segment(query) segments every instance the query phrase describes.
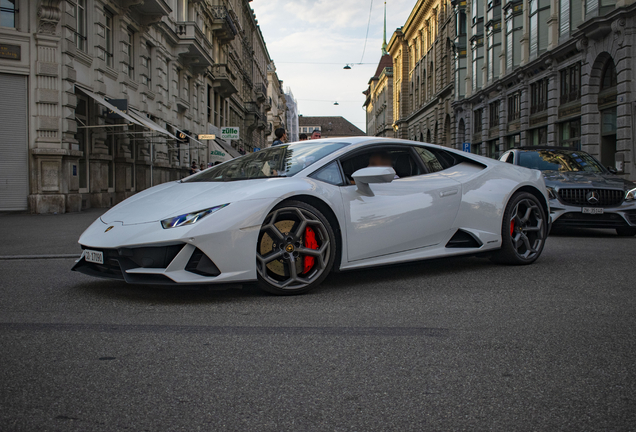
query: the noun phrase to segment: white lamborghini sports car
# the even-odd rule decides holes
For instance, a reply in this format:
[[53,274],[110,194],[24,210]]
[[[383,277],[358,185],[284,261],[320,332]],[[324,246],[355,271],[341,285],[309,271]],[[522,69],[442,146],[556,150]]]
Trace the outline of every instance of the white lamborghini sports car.
[[138,193],[112,208],[92,224],[78,240],[84,251],[72,269],[89,275],[142,284],[236,284],[257,281],[264,290],[277,294],[299,294],[314,288],[331,272],[456,255],[489,254],[494,262],[513,264],[531,264],[541,255],[549,228],[548,196],[541,172],[439,146],[395,139],[359,137],[353,138],[312,140],[273,147],[226,162],[181,180],[162,184]]

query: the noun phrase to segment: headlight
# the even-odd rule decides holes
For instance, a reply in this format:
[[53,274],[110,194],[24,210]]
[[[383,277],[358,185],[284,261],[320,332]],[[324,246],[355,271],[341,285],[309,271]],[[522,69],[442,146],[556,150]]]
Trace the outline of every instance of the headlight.
[[195,223],[204,217],[217,211],[229,205],[229,203],[214,207],[178,216],[166,219],[161,221],[162,227],[165,229],[183,226],[187,225],[191,225]]
[[552,187],[546,187],[548,194],[550,199],[557,199],[556,190]]
[[625,201],[631,201],[636,200],[636,188],[635,188],[626,192],[625,199]]

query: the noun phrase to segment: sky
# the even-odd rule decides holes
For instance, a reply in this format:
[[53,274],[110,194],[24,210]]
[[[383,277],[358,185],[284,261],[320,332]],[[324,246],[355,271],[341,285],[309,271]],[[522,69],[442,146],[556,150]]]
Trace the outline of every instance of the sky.
[[[251,4],[264,37],[270,56],[275,64],[279,79],[283,80],[285,89],[289,87],[297,100],[300,114],[307,116],[343,116],[366,133],[366,118],[363,105],[365,98],[362,93],[368,86],[368,82],[374,73],[380,59],[383,34],[384,0],[253,0]],[[387,43],[395,29],[404,25],[417,0],[387,0]],[[365,38],[371,9],[370,26],[365,50]],[[342,69],[347,64],[352,65],[351,71]]]

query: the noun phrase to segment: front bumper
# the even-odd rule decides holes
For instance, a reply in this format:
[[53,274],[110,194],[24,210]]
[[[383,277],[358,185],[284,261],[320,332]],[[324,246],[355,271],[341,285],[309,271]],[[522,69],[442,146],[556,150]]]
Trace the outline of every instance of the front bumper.
[[564,204],[557,200],[553,199],[550,202],[550,214],[553,227],[592,228],[608,228],[613,229],[627,227],[636,227],[636,202],[624,203],[619,206],[609,207],[599,207],[603,209],[603,214],[584,214],[582,206],[573,206]]

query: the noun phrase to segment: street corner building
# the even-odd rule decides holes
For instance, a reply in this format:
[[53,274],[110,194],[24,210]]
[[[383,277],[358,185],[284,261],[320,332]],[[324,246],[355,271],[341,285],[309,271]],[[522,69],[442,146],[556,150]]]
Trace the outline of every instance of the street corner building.
[[[287,123],[285,98],[254,13],[248,0],[155,0],[133,1],[97,0],[3,0],[0,12],[0,116],[3,126],[0,130],[0,211],[27,210],[37,213],[68,212],[90,207],[109,207],[148,187],[188,176],[191,163],[207,166],[265,147],[273,125]],[[277,111],[268,122],[268,112],[275,106]]]
[[[632,180],[636,179],[634,164],[636,135],[636,101],[631,89],[636,4],[634,0],[450,0],[418,0],[404,26],[396,30],[383,48],[383,55],[366,91],[367,135],[400,137],[443,145],[494,158],[511,148],[535,145],[553,145],[584,150],[598,158],[604,166],[615,168],[619,175]],[[392,66],[385,58],[391,56]]]
[[311,140],[311,134],[315,131],[321,131],[321,138],[335,138],[363,136],[366,134],[362,130],[341,116],[306,116],[300,115],[298,118],[298,128],[301,133],[305,133]]

